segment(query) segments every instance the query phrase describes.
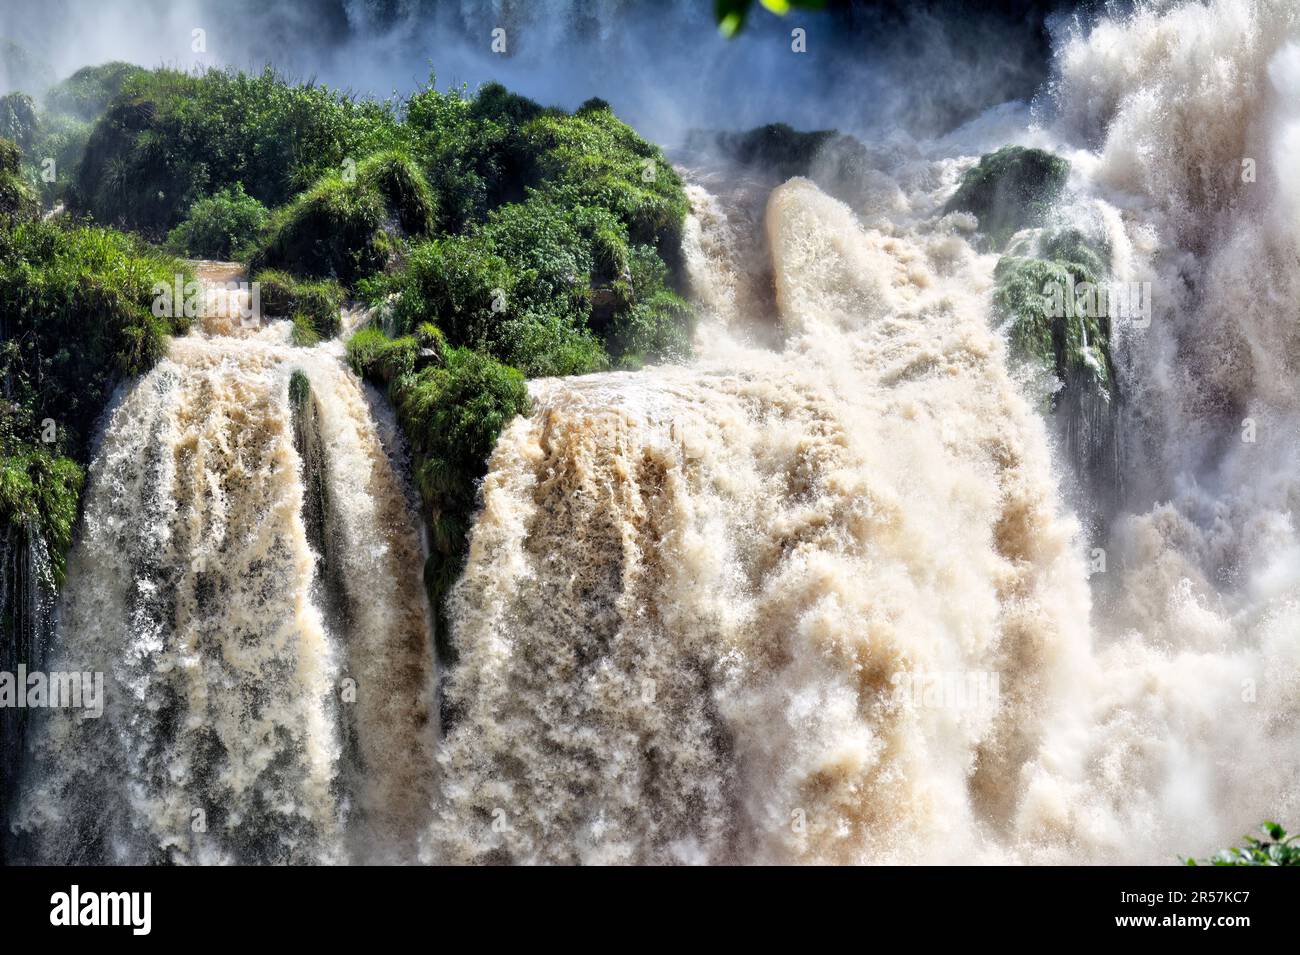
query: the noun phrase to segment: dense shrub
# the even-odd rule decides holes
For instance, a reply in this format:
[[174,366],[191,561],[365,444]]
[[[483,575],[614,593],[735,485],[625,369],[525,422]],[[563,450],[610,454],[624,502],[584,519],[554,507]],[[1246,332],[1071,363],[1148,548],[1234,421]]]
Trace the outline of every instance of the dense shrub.
[[350,172],[331,172],[273,216],[265,238],[251,260],[255,268],[268,267],[286,269],[306,276],[335,277],[349,286],[384,269],[401,248],[407,235],[420,236],[429,233],[436,223],[437,206],[434,194],[417,166],[401,152],[386,151],[366,158]]
[[393,311],[398,330],[408,330],[423,321],[435,321],[453,344],[483,350],[533,376],[578,374],[606,367],[610,360],[635,364],[648,359],[680,357],[689,351],[690,309],[670,288],[668,268],[650,245],[630,246],[627,226],[613,211],[572,198],[562,203],[558,193],[534,190],[524,202],[501,205],[469,234],[434,240],[413,250],[406,269],[384,288],[396,294]]
[[172,251],[193,257],[212,259],[231,259],[235,251],[249,245],[266,225],[269,215],[264,205],[244,192],[242,184],[237,183],[209,197],[197,200],[191,207],[186,218],[168,234],[167,245]]
[[172,284],[178,271],[186,278],[181,264],[150,249],[137,239],[102,228],[72,228],[48,222],[25,222],[0,235],[0,379],[6,383],[7,413],[0,417],[0,520],[20,521],[45,538],[57,574],[61,574],[93,428],[118,382],[146,371],[164,352],[166,335],[186,330],[185,318],[165,319],[152,315],[155,283]]
[[345,158],[358,158],[397,141],[398,125],[389,104],[351,98],[314,85],[293,85],[269,69],[257,76],[214,69],[197,75],[164,69],[129,75],[95,126],[77,174],[76,193],[79,202],[100,221],[126,225],[158,236],[175,225],[195,201],[240,181],[249,194],[271,208],[283,204],[330,170],[342,170]]
[[653,244],[662,252],[669,252],[679,244],[681,227],[689,208],[679,177],[657,147],[643,139],[606,109],[589,109],[573,115],[542,114],[523,127],[528,183],[554,189],[560,198],[610,210],[625,224],[631,242]]
[[73,447],[80,447],[117,381],[146,371],[164,352],[166,335],[186,331],[187,318],[159,318],[152,314],[155,284],[172,285],[183,266],[127,235],[99,227],[70,228],[55,223],[31,222],[19,225],[0,245],[0,318],[5,324],[3,370],[21,396],[19,403],[32,418],[27,435],[35,439],[40,418],[53,418],[61,432],[74,437]]
[[547,310],[533,311],[529,307],[535,300],[533,282],[545,282],[534,273],[522,273],[495,251],[491,239],[481,234],[437,239],[414,248],[407,266],[388,287],[396,293],[393,312],[398,329],[408,329],[426,320],[434,320],[452,344],[485,351],[501,361],[520,367],[530,376],[583,373],[604,366],[605,359],[598,341],[574,321],[572,312],[564,302],[546,302]]
[[405,105],[406,125],[431,186],[443,200],[443,226],[448,232],[461,232],[468,224],[482,219],[492,207],[522,198],[526,184],[524,172],[524,143],[518,122],[541,113],[541,108],[524,98],[505,93],[499,85],[489,83],[472,98],[461,89],[439,94],[431,85],[408,99]]

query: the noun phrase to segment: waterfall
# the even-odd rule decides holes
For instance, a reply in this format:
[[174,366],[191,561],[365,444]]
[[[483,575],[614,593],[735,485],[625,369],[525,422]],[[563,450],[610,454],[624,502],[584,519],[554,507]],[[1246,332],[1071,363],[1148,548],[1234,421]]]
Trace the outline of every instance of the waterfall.
[[[55,589],[54,577],[43,536],[26,525],[10,524],[0,536],[0,672],[16,673],[20,664],[37,670],[42,667],[50,638]],[[30,720],[30,713],[27,709],[4,706],[0,712],[0,776],[7,783],[15,778],[22,764],[22,750]],[[0,828],[0,860],[21,851],[21,842],[5,829]],[[0,819],[6,818],[13,795],[11,786],[0,786]]]
[[[536,412],[504,433],[491,463],[467,569],[452,595],[452,636],[462,654],[448,690],[464,714],[442,743],[438,765],[450,788],[431,833],[430,854],[459,861],[925,861],[955,849],[977,851],[973,834],[1011,825],[1014,780],[1036,748],[1040,711],[1063,692],[1074,658],[1087,649],[1088,594],[1071,540],[1075,525],[1056,505],[1045,430],[1007,373],[1004,352],[986,317],[991,265],[945,231],[914,240],[864,230],[847,207],[797,178],[772,192],[765,219],[784,347],[777,352],[718,334],[696,366],[533,383]],[[732,222],[712,208],[692,224],[690,258],[704,299],[726,308],[752,299],[725,260],[715,267],[709,249],[726,249]],[[956,673],[987,674],[1002,690],[965,708],[931,707],[899,681]]]
[[[1300,29],[1293,4],[1222,1],[1155,6],[1061,37],[1043,125],[1003,109],[940,142],[875,147],[863,197],[851,209],[796,178],[756,202],[754,185],[694,174],[686,256],[704,321],[693,366],[532,383],[535,412],[503,434],[491,462],[467,568],[451,597],[451,632],[461,657],[447,689],[462,716],[438,749],[443,792],[424,852],[425,860],[540,862],[1173,862],[1181,854],[1207,854],[1268,817],[1295,818],[1300,727],[1300,532],[1295,528],[1300,207],[1295,186]],[[1121,408],[1083,401],[1056,439],[1028,402],[1038,394],[1033,370],[1017,368],[989,326],[993,257],[972,249],[965,223],[935,214],[971,156],[1006,141],[1007,115],[1021,124],[1012,137],[1066,153],[1075,165],[1070,201],[1105,227],[1117,278],[1154,283],[1153,326],[1115,330]],[[1090,542],[1071,515],[1057,442],[1109,448],[1097,471],[1116,470],[1111,535]],[[1244,185],[1241,160],[1252,156],[1261,174]]]
[[[864,145],[858,190],[832,196],[809,177],[779,181],[682,157],[691,204],[682,258],[701,321],[690,363],[529,382],[533,411],[506,426],[489,461],[464,571],[447,598],[456,665],[439,673],[421,581],[422,541],[391,411],[345,367],[340,342],[294,349],[284,323],[241,325],[226,301],[116,400],[99,443],[51,640],[39,614],[18,623],[49,669],[105,672],[111,689],[102,719],[51,709],[31,718],[14,826],[29,859],[80,862],[774,863],[1165,863],[1214,851],[1265,818],[1300,819],[1300,133],[1300,10],[1292,0],[1143,3],[1090,24],[1056,23],[1054,81],[1032,108],[1007,103],[937,141],[899,136]],[[979,154],[1009,142],[1052,149],[1072,162],[1068,193],[1054,214],[1085,218],[1104,233],[1114,279],[1153,286],[1150,327],[1113,327],[1114,404],[1080,387],[1047,419],[1045,373],[1012,357],[992,310],[997,255],[976,240],[971,216],[941,210]],[[31,586],[40,555],[4,539],[0,587]],[[1070,472],[1083,458],[1103,486],[1100,491]],[[439,676],[453,721],[439,728]],[[1101,528],[1080,525],[1092,507],[1106,511]],[[359,23],[379,8],[349,5]]]
[[88,862],[403,861],[425,823],[432,800],[434,674],[418,525],[401,473],[401,450],[375,399],[344,365],[339,342],[304,350],[287,345],[286,322],[242,328],[218,292],[199,330],[173,342],[168,357],[124,394],[110,416],[92,469],[79,538],[72,552],[49,670],[104,672],[110,689],[99,720],[73,710],[45,710],[30,752],[17,824],[35,840],[37,859]]

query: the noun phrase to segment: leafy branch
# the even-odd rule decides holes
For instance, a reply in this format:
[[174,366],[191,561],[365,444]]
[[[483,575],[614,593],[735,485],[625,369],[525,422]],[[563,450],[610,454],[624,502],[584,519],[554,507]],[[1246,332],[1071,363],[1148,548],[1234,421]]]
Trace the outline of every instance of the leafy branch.
[[1186,858],[1186,864],[1190,866],[1204,865],[1225,866],[1300,866],[1300,833],[1288,835],[1283,826],[1267,820],[1260,827],[1261,831],[1267,838],[1263,840],[1250,836],[1243,836],[1245,845],[1222,850],[1209,860],[1198,861],[1193,858]]

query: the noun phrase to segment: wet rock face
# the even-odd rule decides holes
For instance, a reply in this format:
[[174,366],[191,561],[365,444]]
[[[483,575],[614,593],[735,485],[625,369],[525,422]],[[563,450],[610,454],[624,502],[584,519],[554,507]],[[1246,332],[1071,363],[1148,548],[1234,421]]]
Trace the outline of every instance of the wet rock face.
[[1041,225],[1050,207],[1062,191],[1069,174],[1069,162],[1046,151],[1015,146],[1008,146],[982,157],[977,165],[966,172],[958,189],[945,208],[945,212],[970,212],[978,218],[980,230],[995,249],[1003,248],[1014,233],[1024,228]]

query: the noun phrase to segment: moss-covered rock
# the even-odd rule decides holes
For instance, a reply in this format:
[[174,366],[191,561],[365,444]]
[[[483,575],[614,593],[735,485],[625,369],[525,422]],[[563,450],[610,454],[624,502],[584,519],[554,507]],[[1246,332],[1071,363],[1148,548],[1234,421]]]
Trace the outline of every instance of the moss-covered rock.
[[290,318],[295,324],[295,340],[300,344],[314,344],[321,340],[335,337],[341,329],[341,310],[344,300],[344,290],[335,280],[301,280],[283,271],[267,269],[255,273],[254,280],[258,288],[262,315],[269,317]]
[[1002,248],[1016,231],[1044,223],[1048,211],[1063,190],[1069,174],[1069,161],[1045,151],[1015,146],[1007,146],[981,158],[978,164],[965,173],[957,191],[946,205],[945,211],[970,212],[978,218],[980,230],[996,248]]
[[1109,248],[1075,228],[1044,229],[1016,243],[995,268],[994,308],[998,317],[1007,324],[1008,339],[1014,356],[1050,372],[1057,381],[1048,410],[1068,459],[1074,463],[1071,473],[1086,489],[1079,506],[1097,536],[1122,494],[1121,446],[1117,434],[1117,384],[1111,351],[1113,303],[1109,301]]
[[1009,337],[1014,353],[1052,370],[1062,383],[1078,383],[1108,398],[1113,390],[1113,375],[1109,349],[1111,330],[1110,312],[1104,283],[1108,275],[1104,249],[1093,246],[1078,230],[1058,230],[1036,238],[1030,248],[1016,249],[1002,257],[995,269],[994,305],[998,314],[1009,323]]
[[704,133],[699,131],[692,135],[692,144],[696,149],[702,146],[716,149],[729,159],[742,165],[767,169],[782,180],[795,176],[807,176],[816,158],[824,147],[840,134],[835,130],[799,131],[784,123],[774,123],[741,132]]
[[693,131],[688,140],[689,148],[701,152],[715,152],[728,161],[765,174],[776,180],[784,180],[797,176],[809,177],[824,191],[858,210],[875,174],[873,162],[865,146],[856,138],[833,129],[806,131],[796,130],[784,123],[776,123],[741,132],[719,132]]
[[454,661],[455,651],[446,638],[444,596],[462,569],[467,551],[467,539],[479,482],[486,473],[488,459],[503,428],[517,415],[528,413],[529,401],[523,373],[476,351],[448,345],[439,330],[426,324],[411,335],[392,340],[377,330],[362,329],[348,341],[348,356],[354,370],[387,388],[414,456],[416,481],[422,496],[430,508],[429,525],[431,552],[425,571],[426,584],[438,619],[439,654],[445,664]]

